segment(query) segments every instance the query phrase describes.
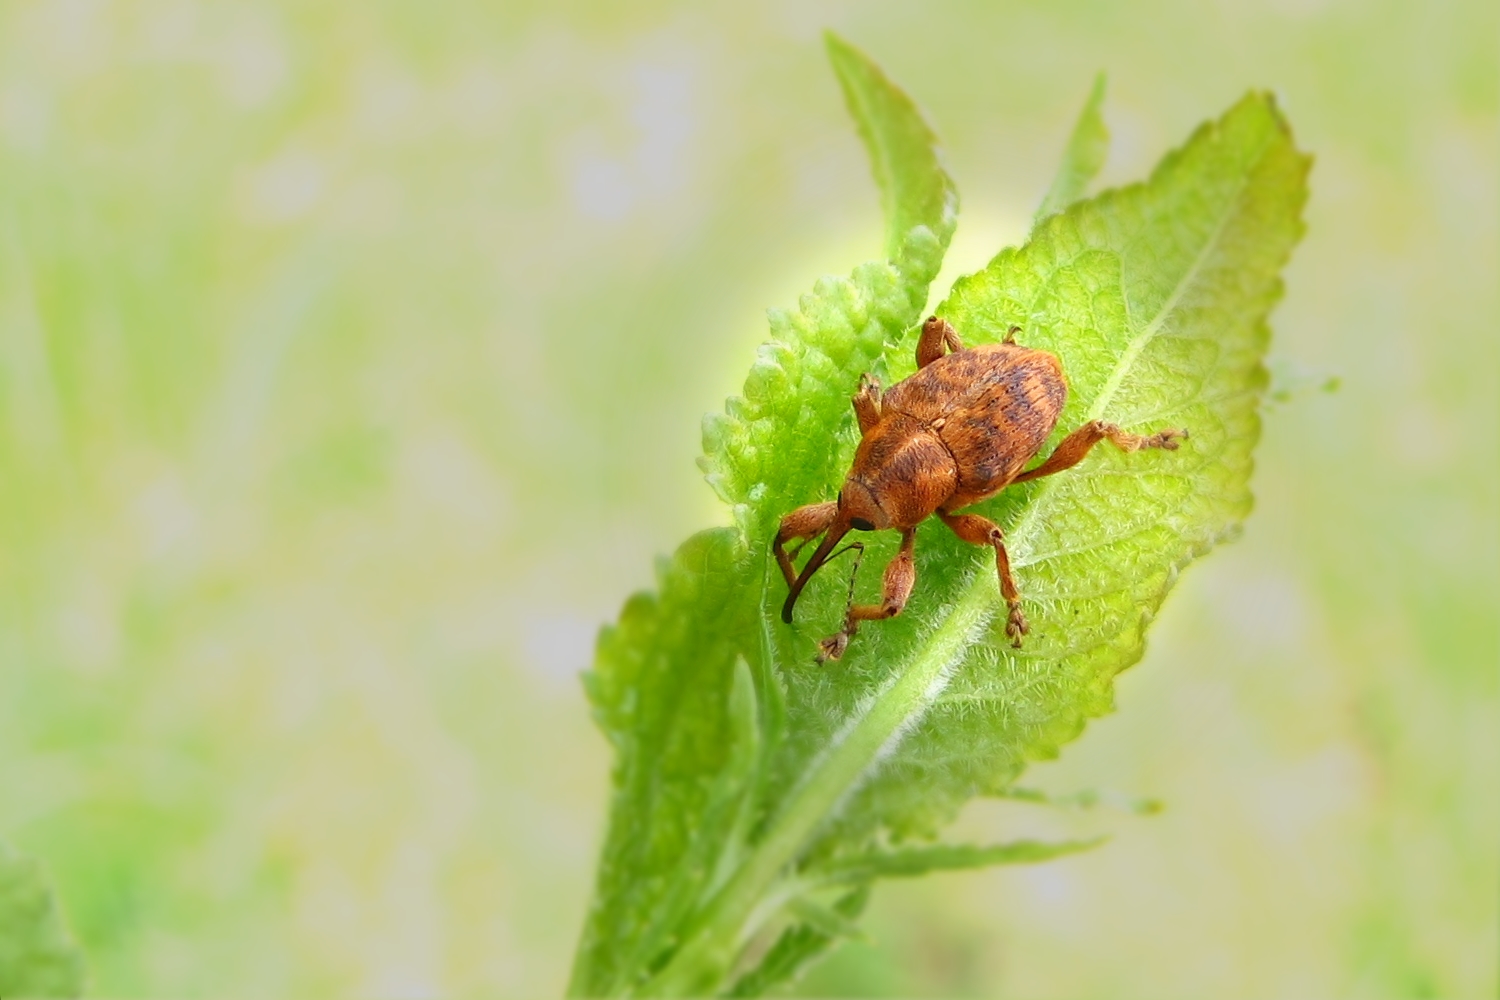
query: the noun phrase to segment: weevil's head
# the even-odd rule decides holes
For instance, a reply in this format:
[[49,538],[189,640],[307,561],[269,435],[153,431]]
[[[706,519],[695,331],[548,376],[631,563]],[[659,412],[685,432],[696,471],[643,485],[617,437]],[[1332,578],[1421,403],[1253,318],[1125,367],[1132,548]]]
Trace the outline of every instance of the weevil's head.
[[871,490],[860,480],[851,475],[839,493],[837,511],[822,540],[794,582],[783,606],[782,617],[789,624],[792,620],[793,609],[804,587],[811,578],[832,556],[837,545],[850,530],[867,531],[884,530],[892,525],[891,519],[877,502]]
[[852,476],[846,480],[838,498],[838,519],[854,530],[865,531],[883,530],[891,527],[891,519],[877,501],[874,494],[863,481]]

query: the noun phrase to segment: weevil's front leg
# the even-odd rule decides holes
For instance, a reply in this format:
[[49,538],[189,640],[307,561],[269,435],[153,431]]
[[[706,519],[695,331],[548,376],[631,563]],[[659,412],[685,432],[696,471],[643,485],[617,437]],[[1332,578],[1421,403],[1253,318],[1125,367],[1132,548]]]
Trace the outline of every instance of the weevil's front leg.
[[880,382],[867,373],[861,375],[858,390],[852,401],[862,435],[868,432],[880,420],[880,407],[881,391]]
[[1008,606],[1008,618],[1005,632],[1015,648],[1020,648],[1022,637],[1030,630],[1022,609],[1020,594],[1011,570],[1007,553],[1003,543],[1003,532],[993,521],[978,515],[958,515],[946,513],[940,510],[937,514],[960,539],[975,545],[988,545],[994,548],[1001,593]]
[[854,582],[851,577],[849,600],[842,631],[822,640],[819,644],[818,663],[839,659],[843,654],[851,637],[856,633],[859,621],[890,618],[899,614],[904,608],[912,592],[915,581],[914,548],[915,528],[904,530],[900,548],[884,571],[882,599],[879,604],[854,605]]
[[833,521],[837,511],[837,502],[829,502],[807,505],[796,509],[783,517],[772,547],[778,563],[785,577],[789,588],[794,585],[797,575],[790,558],[784,548],[784,542],[793,539],[807,539],[822,534]]
[[1145,448],[1157,448],[1175,451],[1178,447],[1178,440],[1189,437],[1188,431],[1168,428],[1151,435],[1137,435],[1124,431],[1116,424],[1094,419],[1067,436],[1041,465],[1017,476],[1011,483],[1022,483],[1059,472],[1078,464],[1098,441],[1107,439],[1122,451],[1129,452]]
[[916,360],[919,369],[943,357],[945,344],[949,351],[962,351],[962,344],[953,326],[946,321],[931,315],[924,323],[916,351]]

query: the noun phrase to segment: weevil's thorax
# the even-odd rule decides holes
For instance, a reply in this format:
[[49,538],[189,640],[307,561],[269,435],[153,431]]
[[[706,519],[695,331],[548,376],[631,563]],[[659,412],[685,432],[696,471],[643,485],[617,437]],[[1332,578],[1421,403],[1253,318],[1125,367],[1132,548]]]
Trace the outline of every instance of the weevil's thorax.
[[958,472],[952,454],[924,423],[903,414],[890,412],[862,438],[840,499],[841,509],[856,529],[867,530],[913,527],[928,517],[952,495],[958,483]]

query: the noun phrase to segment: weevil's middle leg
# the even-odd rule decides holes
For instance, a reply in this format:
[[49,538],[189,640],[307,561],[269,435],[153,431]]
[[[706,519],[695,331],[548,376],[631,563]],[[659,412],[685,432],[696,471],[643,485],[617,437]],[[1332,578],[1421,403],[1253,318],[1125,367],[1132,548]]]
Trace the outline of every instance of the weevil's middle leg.
[[797,508],[783,518],[772,546],[774,554],[790,589],[798,576],[784,545],[786,541],[794,539],[808,539],[818,536],[828,529],[836,516],[837,502],[830,501],[824,503],[812,504]]
[[1020,648],[1022,638],[1030,629],[1023,612],[1021,599],[1003,542],[1003,532],[993,521],[978,515],[959,515],[946,513],[940,510],[937,514],[960,539],[971,544],[992,546],[995,550],[997,571],[1001,593],[1008,606],[1006,632],[1015,648]]
[[1107,439],[1122,451],[1131,452],[1145,448],[1178,449],[1178,439],[1189,437],[1186,430],[1168,428],[1151,435],[1137,435],[1125,431],[1115,424],[1095,419],[1085,424],[1067,436],[1041,465],[1017,476],[1011,483],[1022,483],[1059,472],[1078,464],[1097,442]]
[[[909,599],[915,583],[914,545],[915,528],[903,530],[901,546],[884,570],[882,599],[879,604],[859,605],[854,604],[854,581],[852,576],[846,613],[841,631],[822,640],[819,644],[818,663],[839,659],[847,647],[849,640],[857,632],[859,621],[890,618],[901,613]],[[856,557],[856,572],[859,561]]]
[[931,315],[924,323],[916,351],[916,360],[919,369],[944,356],[944,347],[953,352],[962,350],[963,346],[953,326],[946,321]]

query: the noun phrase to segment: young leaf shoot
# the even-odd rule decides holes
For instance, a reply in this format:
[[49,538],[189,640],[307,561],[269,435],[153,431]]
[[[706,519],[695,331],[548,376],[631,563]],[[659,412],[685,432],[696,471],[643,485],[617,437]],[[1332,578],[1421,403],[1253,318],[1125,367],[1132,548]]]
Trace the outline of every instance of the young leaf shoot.
[[[817,283],[794,310],[771,312],[771,340],[760,348],[741,395],[704,421],[704,472],[732,512],[733,526],[694,535],[659,570],[656,592],[635,595],[601,636],[587,692],[616,754],[608,834],[569,989],[573,996],[757,995],[787,980],[836,941],[851,935],[874,882],[933,871],[1046,860],[1093,844],[908,845],[937,836],[969,798],[1010,793],[1027,762],[1051,756],[1112,705],[1112,678],[1142,656],[1145,629],[1184,566],[1236,532],[1251,506],[1249,480],[1266,377],[1267,315],[1281,293],[1280,272],[1301,234],[1308,165],[1270,95],[1252,92],[1169,154],[1145,182],[1083,198],[1105,154],[1101,80],[1095,87],[1029,240],[959,281],[934,311],[958,330],[966,346],[1000,343],[1018,325],[1028,345],[1056,354],[1068,379],[1068,400],[1043,456],[1070,430],[1097,419],[1135,430],[1187,426],[1192,437],[1144,462],[1102,447],[1066,473],[1014,486],[970,509],[1001,526],[1031,626],[1023,648],[1012,648],[993,553],[962,542],[933,518],[916,529],[917,587],[901,615],[864,630],[836,664],[815,663],[816,641],[838,624],[849,595],[848,575],[828,570],[808,583],[792,627],[780,620],[787,589],[770,551],[782,514],[835,496],[860,435],[848,401],[866,372],[890,385],[911,374],[924,309],[956,221],[956,192],[916,106],[862,53],[830,36],[829,55],[874,167],[887,223],[885,259]],[[900,539],[885,531],[866,536],[872,566],[888,563]],[[871,573],[859,600],[873,600],[881,584]]]

